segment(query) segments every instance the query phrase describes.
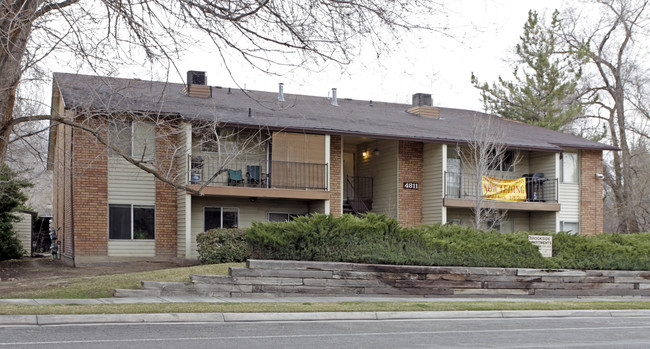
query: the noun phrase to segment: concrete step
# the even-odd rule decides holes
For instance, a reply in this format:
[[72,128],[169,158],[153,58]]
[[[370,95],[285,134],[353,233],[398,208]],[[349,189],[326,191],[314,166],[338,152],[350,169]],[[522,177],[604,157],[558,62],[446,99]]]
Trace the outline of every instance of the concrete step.
[[161,295],[161,290],[149,289],[145,290],[141,289],[115,289],[113,296],[118,298],[133,297],[157,297]]

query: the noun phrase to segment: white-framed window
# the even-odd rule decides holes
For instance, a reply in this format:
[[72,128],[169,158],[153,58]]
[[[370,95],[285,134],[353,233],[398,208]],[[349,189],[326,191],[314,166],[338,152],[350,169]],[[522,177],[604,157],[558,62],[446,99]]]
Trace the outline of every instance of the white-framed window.
[[573,234],[578,234],[580,233],[579,222],[575,222],[561,221],[560,224],[560,231],[567,232]]
[[563,153],[561,160],[561,183],[579,184],[579,172],[578,153]]
[[460,219],[447,219],[446,225],[460,225],[462,224],[462,220]]
[[109,204],[109,239],[114,240],[155,240],[155,206],[124,204]]
[[306,214],[293,213],[273,212],[267,212],[267,221],[270,222],[279,222],[290,221],[297,217],[301,216],[305,216]]
[[204,231],[206,231],[217,228],[239,228],[239,212],[238,208],[226,207],[204,207]]
[[489,219],[485,221],[486,229],[491,230],[496,230],[500,232],[501,233],[507,233],[514,232],[514,221],[505,219],[497,220],[491,219]]
[[[119,149],[123,153],[129,156],[131,156],[133,152],[133,123],[129,120],[122,120],[113,119],[109,120],[108,135],[108,140],[110,145]],[[109,155],[114,156],[119,156],[119,154],[110,147]]]

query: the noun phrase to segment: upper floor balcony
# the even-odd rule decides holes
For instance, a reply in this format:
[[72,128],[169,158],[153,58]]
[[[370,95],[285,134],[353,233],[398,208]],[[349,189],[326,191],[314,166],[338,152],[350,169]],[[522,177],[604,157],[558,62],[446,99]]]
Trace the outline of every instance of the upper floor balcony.
[[[477,198],[482,196],[486,200],[482,203],[483,207],[490,208],[513,210],[536,211],[560,211],[560,205],[558,202],[558,179],[545,177],[543,173],[534,173],[521,176],[499,174],[500,179],[512,179],[523,178],[525,190],[525,195],[523,188],[514,188],[522,193],[522,201],[509,201],[493,199],[488,199],[485,194],[487,184],[482,181],[482,176],[478,176],[474,173],[454,172],[445,172],[444,177],[444,205],[448,207],[454,207],[471,208],[475,207]],[[489,173],[487,176],[492,177]]]

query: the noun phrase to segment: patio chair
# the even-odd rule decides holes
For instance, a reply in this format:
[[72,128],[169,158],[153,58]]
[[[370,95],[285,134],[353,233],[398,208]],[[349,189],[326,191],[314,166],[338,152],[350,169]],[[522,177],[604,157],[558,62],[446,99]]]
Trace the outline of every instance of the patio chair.
[[235,186],[241,183],[242,181],[242,171],[240,170],[236,170],[228,169],[228,185],[231,186]]

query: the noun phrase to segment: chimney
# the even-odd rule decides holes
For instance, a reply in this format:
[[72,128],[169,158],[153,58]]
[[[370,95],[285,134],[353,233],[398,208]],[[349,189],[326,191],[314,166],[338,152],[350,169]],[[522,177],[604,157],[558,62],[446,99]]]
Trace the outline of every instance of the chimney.
[[187,94],[189,97],[204,98],[212,98],[212,88],[209,86],[207,86],[207,76],[206,72],[200,71],[187,71]]
[[281,102],[285,101],[283,90],[283,83],[279,83],[278,101],[282,101]]
[[432,106],[432,98],[431,94],[420,93],[412,94],[412,107],[407,110],[408,113],[422,117],[437,119],[441,118],[439,108]]
[[337,90],[336,88],[332,88],[332,94],[331,105],[336,106],[338,106],[337,95]]

